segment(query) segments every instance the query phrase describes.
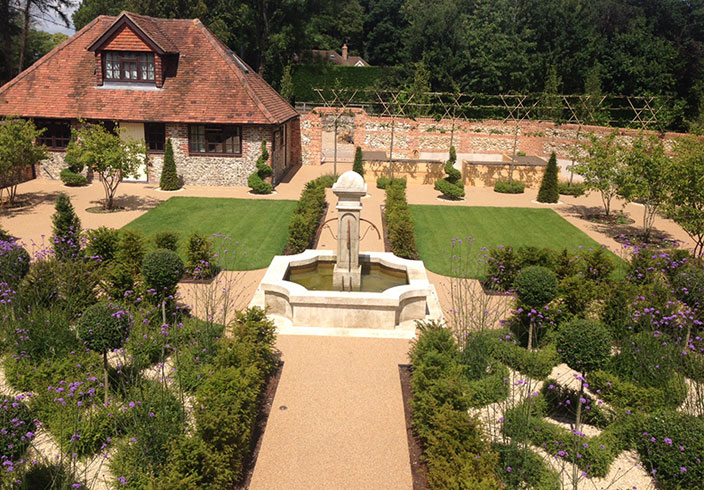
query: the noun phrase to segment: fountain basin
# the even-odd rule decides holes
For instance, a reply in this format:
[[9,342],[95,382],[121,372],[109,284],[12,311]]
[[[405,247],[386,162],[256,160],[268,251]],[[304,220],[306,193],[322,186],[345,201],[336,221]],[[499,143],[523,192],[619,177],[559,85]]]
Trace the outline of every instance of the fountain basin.
[[383,268],[400,275],[406,274],[407,283],[389,288],[379,292],[310,290],[287,279],[289,273],[295,269],[336,263],[336,257],[333,251],[319,250],[307,250],[298,255],[274,257],[259,287],[260,296],[269,313],[287,319],[294,326],[381,329],[393,329],[402,323],[425,318],[428,313],[428,297],[432,291],[422,261],[406,260],[384,252],[369,252],[359,254],[360,263],[373,267]]

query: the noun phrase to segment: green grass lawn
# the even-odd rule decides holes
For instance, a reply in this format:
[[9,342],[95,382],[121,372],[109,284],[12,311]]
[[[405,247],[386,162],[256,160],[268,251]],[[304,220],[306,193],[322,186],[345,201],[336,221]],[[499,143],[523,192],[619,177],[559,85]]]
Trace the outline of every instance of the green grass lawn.
[[[478,260],[484,253],[481,248],[501,245],[514,247],[529,246],[559,250],[565,249],[574,250],[581,246],[585,248],[596,248],[600,245],[551,209],[483,207],[426,206],[414,205],[409,207],[415,221],[415,230],[419,255],[429,270],[444,275],[451,275],[452,266],[450,256],[457,253],[457,247],[452,247],[453,239],[463,239],[462,256],[463,262],[477,266],[469,275],[480,278],[482,273],[482,268]],[[466,237],[472,237],[472,245],[467,247]]]
[[189,236],[195,232],[207,237],[216,234],[215,242],[220,258],[220,265],[229,270],[253,270],[267,267],[274,256],[282,253],[286,243],[289,220],[296,205],[296,201],[217,198],[173,197],[128,224],[123,228],[143,231],[149,242],[149,248],[153,247],[153,235],[164,230],[179,233],[179,251],[185,260],[185,249]]

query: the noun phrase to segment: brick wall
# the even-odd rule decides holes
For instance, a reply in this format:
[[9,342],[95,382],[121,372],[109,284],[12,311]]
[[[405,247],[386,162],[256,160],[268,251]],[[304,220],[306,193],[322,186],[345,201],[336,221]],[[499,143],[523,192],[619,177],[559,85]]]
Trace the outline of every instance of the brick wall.
[[[431,118],[393,118],[368,115],[363,109],[347,109],[344,118],[347,125],[351,119],[354,145],[359,146],[365,151],[380,151],[389,153],[393,123],[393,158],[412,159],[419,158],[421,153],[446,153],[451,143],[456,147],[457,153],[486,153],[499,155],[512,152],[516,126],[510,122],[494,121],[471,122],[446,120],[436,121]],[[568,124],[558,126],[552,123],[525,121],[519,125],[517,151],[548,158],[553,150],[559,158],[571,158],[577,141],[586,142],[588,133],[607,135],[613,128],[584,126],[578,136],[578,125]],[[322,130],[331,130],[326,123],[337,110],[332,108],[318,108],[303,115],[301,121],[302,160],[304,164],[319,165],[322,148]],[[620,139],[627,143],[638,134],[637,130],[619,129]],[[666,133],[666,147],[671,145],[674,138],[681,135],[675,133]]]

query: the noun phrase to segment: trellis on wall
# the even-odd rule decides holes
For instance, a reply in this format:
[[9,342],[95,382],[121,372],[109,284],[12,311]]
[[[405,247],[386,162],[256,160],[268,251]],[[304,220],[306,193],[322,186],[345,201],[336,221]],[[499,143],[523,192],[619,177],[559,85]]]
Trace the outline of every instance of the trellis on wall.
[[551,121],[557,124],[576,124],[578,139],[585,126],[606,126],[663,132],[672,124],[671,117],[674,99],[666,96],[637,96],[533,94],[503,94],[495,95],[443,92],[417,92],[387,90],[325,89],[316,88],[320,100],[316,103],[307,103],[301,108],[305,110],[320,107],[326,108],[333,117],[334,135],[334,163],[336,172],[337,160],[337,126],[341,117],[350,114],[352,109],[363,109],[367,114],[390,119],[390,138],[388,156],[390,162],[393,158],[397,119],[433,118],[437,121],[450,121],[450,146],[454,145],[457,123],[499,120],[514,127],[513,161],[516,159],[517,142],[521,124],[525,121]]

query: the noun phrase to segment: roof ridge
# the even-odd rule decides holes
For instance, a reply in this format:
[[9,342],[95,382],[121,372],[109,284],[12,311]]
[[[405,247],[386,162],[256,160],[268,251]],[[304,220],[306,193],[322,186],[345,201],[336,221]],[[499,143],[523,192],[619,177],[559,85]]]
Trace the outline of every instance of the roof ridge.
[[197,27],[216,49],[221,55],[232,70],[245,86],[247,94],[250,98],[266,116],[270,123],[277,123],[276,119],[264,104],[254,91],[249,82],[244,74],[240,72],[240,68],[234,65],[234,61],[228,57],[227,50],[241,62],[241,63],[252,71],[250,67],[233,52],[222,43],[199,19],[194,19],[193,24]]
[[52,50],[8,82],[4,85],[0,86],[0,94],[7,90],[26,77],[30,73],[34,71],[54,56],[60,51],[64,49],[82,36],[95,24],[102,19],[112,17],[105,15],[99,15],[73,35],[52,49]]
[[[147,21],[154,25],[163,36],[163,34],[156,24],[152,20],[153,18],[146,16],[123,10],[116,18],[116,19],[111,25],[108,29],[117,22],[118,22],[120,18],[124,16],[128,18],[137,26],[138,26],[142,34],[146,36],[157,46],[164,52],[168,52],[168,49],[163,46],[148,32],[144,28],[144,26],[140,25],[140,21]],[[170,42],[172,41],[167,38]]]

